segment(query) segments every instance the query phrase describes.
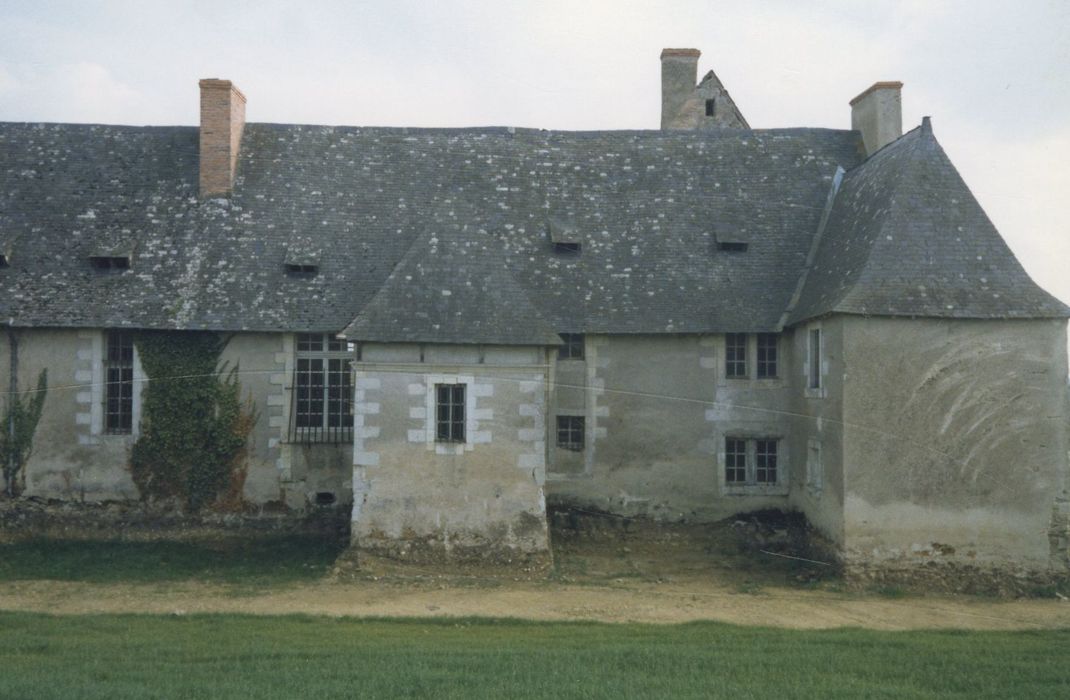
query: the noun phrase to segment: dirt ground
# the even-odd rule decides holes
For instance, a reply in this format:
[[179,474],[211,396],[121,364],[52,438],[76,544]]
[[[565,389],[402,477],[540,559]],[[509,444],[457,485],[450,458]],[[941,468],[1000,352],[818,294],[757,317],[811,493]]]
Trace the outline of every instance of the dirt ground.
[[1070,601],[1063,599],[1005,599],[909,593],[896,589],[849,591],[819,562],[800,561],[776,554],[776,532],[770,531],[770,543],[727,529],[700,532],[669,528],[651,532],[631,532],[625,527],[555,532],[555,567],[550,574],[521,576],[491,572],[443,573],[411,567],[377,567],[354,572],[338,569],[320,581],[255,588],[189,581],[161,584],[105,584],[41,580],[9,582],[0,590],[0,609],[66,614],[119,613],[190,614],[216,612],[259,614],[307,614],[337,616],[490,616],[555,621],[568,620],[668,623],[709,620],[738,624],[811,629],[851,626],[887,630],[934,628],[991,629],[1032,629],[1070,627]]

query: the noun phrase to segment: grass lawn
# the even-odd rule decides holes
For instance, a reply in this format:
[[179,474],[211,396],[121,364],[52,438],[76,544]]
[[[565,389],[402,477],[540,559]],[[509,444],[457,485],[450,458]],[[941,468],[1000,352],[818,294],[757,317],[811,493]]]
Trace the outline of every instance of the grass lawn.
[[1070,697],[1070,630],[1037,632],[879,632],[859,630],[798,631],[737,627],[713,623],[674,625],[614,625],[590,623],[537,623],[495,620],[367,620],[285,616],[56,616],[0,612],[0,698],[196,698],[489,697],[578,698],[657,697],[985,698]]
[[101,583],[158,583],[192,580],[254,587],[313,580],[325,574],[348,543],[343,540],[311,536],[292,536],[260,539],[231,538],[209,542],[134,542],[38,539],[0,545],[0,581],[31,580],[41,579]]

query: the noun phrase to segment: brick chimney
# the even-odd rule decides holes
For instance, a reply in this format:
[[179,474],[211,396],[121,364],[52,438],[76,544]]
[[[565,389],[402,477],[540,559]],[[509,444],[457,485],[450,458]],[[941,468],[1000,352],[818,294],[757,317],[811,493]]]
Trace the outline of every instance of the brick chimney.
[[697,80],[697,64],[701,53],[698,49],[688,48],[681,49],[665,48],[661,53],[661,82],[662,96],[661,129],[677,128],[676,121],[686,102],[694,96]]
[[853,130],[861,131],[865,152],[867,157],[902,135],[902,117],[901,94],[902,82],[894,81],[886,81],[876,83],[850,101],[852,109],[851,121]]
[[199,80],[200,94],[200,193],[202,198],[221,196],[228,196],[232,190],[237,161],[245,120],[246,98],[231,81],[211,78]]

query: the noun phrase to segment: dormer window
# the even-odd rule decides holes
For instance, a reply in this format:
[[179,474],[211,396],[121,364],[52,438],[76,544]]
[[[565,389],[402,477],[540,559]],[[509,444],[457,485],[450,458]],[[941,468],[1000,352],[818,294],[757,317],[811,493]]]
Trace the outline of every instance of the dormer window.
[[94,255],[89,258],[91,264],[96,270],[108,272],[113,271],[122,271],[130,268],[130,259],[128,256],[106,255]]
[[720,241],[716,244],[719,251],[730,252],[744,252],[748,250],[748,245],[746,242],[734,241]]
[[318,273],[318,265],[311,264],[287,263],[285,265],[286,271],[289,275],[309,277],[314,276]]
[[710,117],[715,116],[716,108],[716,103],[715,99],[707,99],[705,102],[705,112],[706,116]]
[[573,226],[566,221],[552,216],[548,222],[548,226],[553,252],[558,255],[579,255],[582,248],[580,237]]

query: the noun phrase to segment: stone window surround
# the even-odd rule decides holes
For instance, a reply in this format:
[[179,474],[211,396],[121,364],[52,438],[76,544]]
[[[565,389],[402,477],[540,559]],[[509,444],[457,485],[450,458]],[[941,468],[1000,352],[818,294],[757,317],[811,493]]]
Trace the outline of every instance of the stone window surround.
[[[718,445],[716,461],[718,483],[722,494],[729,496],[788,496],[790,483],[789,474],[789,454],[788,441],[784,435],[774,431],[759,429],[727,429],[717,435]],[[726,481],[726,462],[725,441],[729,438],[737,439],[746,441],[747,459],[747,483],[730,483]],[[754,480],[757,466],[755,456],[756,444],[758,440],[777,440],[777,481],[773,483],[759,483]]]
[[[700,364],[704,369],[717,369],[716,384],[720,387],[753,388],[771,389],[785,387],[789,372],[785,363],[784,344],[785,333],[777,333],[777,376],[757,377],[757,333],[748,333],[746,352],[747,375],[743,376],[727,376],[726,367],[727,344],[725,332],[708,336],[711,340],[709,347],[700,350]],[[701,357],[702,353],[708,353],[707,357]]]
[[[806,349],[806,360],[802,366],[804,393],[805,398],[827,398],[828,394],[827,389],[828,361],[827,340],[821,321],[817,321],[806,325],[804,329],[804,341]],[[817,360],[820,364],[818,368],[819,387],[811,387],[811,366],[815,360],[812,356],[811,332],[816,330],[819,334],[819,343]]]
[[132,427],[130,433],[107,433],[104,429],[104,416],[106,396],[105,359],[107,329],[79,332],[78,360],[76,364],[75,381],[80,389],[74,394],[78,407],[75,417],[79,428],[79,444],[88,445],[107,443],[131,444],[137,440],[140,434],[143,388],[148,379],[142,367],[136,342],[133,349],[133,378]]
[[[425,440],[429,449],[433,448],[437,454],[463,455],[466,449],[470,451],[479,435],[477,422],[476,393],[472,390],[475,379],[474,375],[442,374],[427,374],[423,379],[426,388],[425,397]],[[437,403],[436,386],[443,384],[465,384],[465,442],[440,442],[436,440],[436,427]]]

